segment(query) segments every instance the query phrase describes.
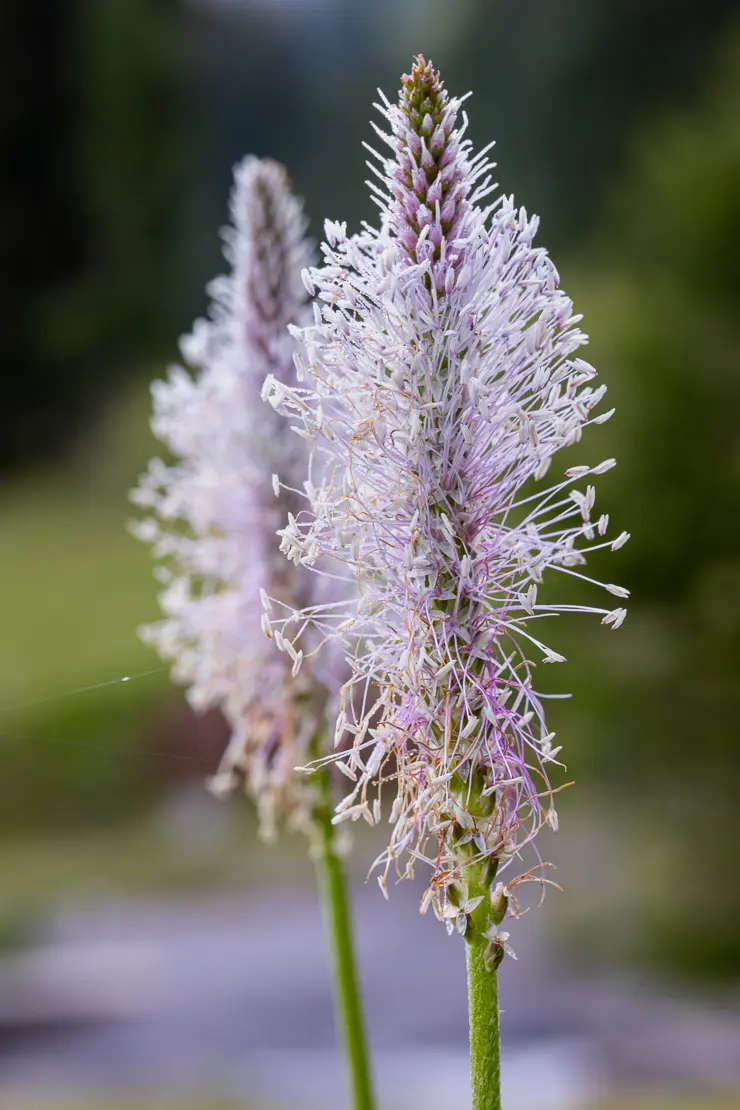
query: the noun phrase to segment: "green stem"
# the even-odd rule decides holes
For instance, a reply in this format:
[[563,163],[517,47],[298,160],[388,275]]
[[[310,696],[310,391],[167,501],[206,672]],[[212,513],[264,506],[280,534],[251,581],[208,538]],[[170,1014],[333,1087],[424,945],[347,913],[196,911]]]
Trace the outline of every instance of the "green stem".
[[469,1006],[470,1066],[473,1110],[501,1110],[500,1080],[499,1010],[498,1001],[497,971],[490,957],[490,948],[486,939],[476,929],[470,937],[465,938]]
[[373,1098],[363,1017],[354,955],[351,924],[345,876],[336,848],[335,828],[332,824],[333,809],[330,770],[324,769],[316,773],[320,795],[320,800],[314,815],[318,839],[316,863],[323,897],[323,909],[331,940],[336,1006],[348,1064],[353,1095],[353,1110],[373,1110]]

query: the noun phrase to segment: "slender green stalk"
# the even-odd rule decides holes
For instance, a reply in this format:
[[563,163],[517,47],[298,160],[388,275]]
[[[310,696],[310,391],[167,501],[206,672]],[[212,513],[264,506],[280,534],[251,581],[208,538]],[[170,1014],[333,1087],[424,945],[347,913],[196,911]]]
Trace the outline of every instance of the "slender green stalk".
[[470,1067],[473,1110],[501,1110],[500,1082],[500,1061],[499,1016],[497,970],[490,957],[490,947],[485,937],[476,929],[471,936],[465,938],[469,1007]]
[[373,1110],[374,1105],[363,1016],[355,960],[345,874],[336,849],[335,828],[332,824],[333,811],[330,769],[325,768],[316,773],[320,800],[315,811],[317,838],[316,862],[323,898],[323,909],[331,941],[336,1007],[344,1044],[352,1089],[354,1110]]
[[[459,907],[462,898],[477,899],[479,904],[468,914],[465,935],[469,1012],[470,1066],[473,1110],[501,1110],[500,1059],[497,969],[504,954],[504,947],[496,942],[496,928],[504,919],[507,909],[507,900],[504,894],[493,893],[492,888],[499,862],[495,859],[473,860],[478,847],[464,836],[465,830],[460,829],[462,837],[456,848],[464,879],[460,884],[452,884],[447,893]],[[480,773],[474,773],[467,783],[453,778],[450,787],[460,809],[483,821],[490,819],[493,813],[495,801],[492,796],[484,794],[485,781]]]

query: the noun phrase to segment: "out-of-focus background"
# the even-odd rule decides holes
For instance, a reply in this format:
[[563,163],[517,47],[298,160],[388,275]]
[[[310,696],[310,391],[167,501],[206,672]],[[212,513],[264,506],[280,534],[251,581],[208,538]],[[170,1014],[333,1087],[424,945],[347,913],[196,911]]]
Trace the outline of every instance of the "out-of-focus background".
[[[431,56],[455,93],[472,89],[470,133],[478,146],[496,137],[500,186],[542,217],[541,242],[549,248],[593,338],[589,357],[602,371],[618,415],[586,438],[579,462],[616,455],[620,466],[599,482],[599,503],[634,538],[595,569],[633,591],[628,621],[616,635],[577,617],[559,635],[570,664],[555,677],[576,695],[552,714],[576,785],[561,796],[561,834],[544,846],[565,889],[511,928],[519,958],[503,974],[505,1087],[508,1109],[634,1107],[638,1110],[719,1110],[740,1103],[740,897],[737,820],[740,629],[740,5],[724,0],[192,0],[6,0],[0,16],[0,60],[8,80],[0,114],[3,326],[0,430],[0,1104],[16,1110],[172,1110],[346,1106],[310,864],[299,841],[260,846],[247,802],[216,803],[201,785],[225,743],[218,716],[195,719],[135,630],[158,611],[148,552],[124,531],[128,491],[155,447],[148,430],[149,384],[177,354],[177,337],[205,307],[204,282],[220,270],[219,243],[233,163],[248,151],[286,161],[319,238],[324,218],[374,219],[363,158],[377,85],[393,96],[416,51]],[[359,829],[353,862],[362,965],[384,1110],[467,1106],[462,943],[416,912],[420,890],[400,886],[387,906],[365,876],[378,836]]]

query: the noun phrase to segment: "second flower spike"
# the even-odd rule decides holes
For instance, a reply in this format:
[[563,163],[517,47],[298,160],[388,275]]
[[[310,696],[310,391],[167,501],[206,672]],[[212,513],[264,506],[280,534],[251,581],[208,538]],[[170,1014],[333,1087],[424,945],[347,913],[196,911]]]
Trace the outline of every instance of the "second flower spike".
[[343,660],[322,655],[317,664],[307,658],[321,634],[320,626],[296,650],[280,631],[302,610],[311,611],[336,595],[337,582],[291,566],[279,551],[278,530],[302,511],[310,462],[306,441],[261,400],[264,378],[269,376],[273,388],[290,389],[296,382],[295,343],[287,328],[307,323],[307,295],[301,276],[310,260],[301,206],[289,189],[286,171],[276,163],[248,158],[237,167],[231,205],[232,225],[225,233],[225,253],[231,272],[211,283],[212,311],[181,344],[192,372],[175,367],[166,382],[155,383],[153,429],[176,458],[171,466],[156,459],[132,496],[153,514],[135,527],[136,534],[153,545],[164,587],[160,600],[165,618],[142,633],[173,665],[173,677],[185,685],[194,707],[220,706],[233,732],[214,785],[216,791],[230,791],[241,779],[258,807],[262,833],[271,837],[281,823],[301,827],[310,837],[321,883],[335,973],[338,1020],[344,1039],[355,1110],[372,1110],[373,1104],[345,881],[332,819],[333,803],[329,770],[310,777],[296,769],[331,749],[326,727],[327,706],[334,701],[345,673]]
[[299,494],[308,466],[308,445],[260,399],[265,375],[287,385],[295,383],[294,348],[287,326],[307,323],[307,295],[299,275],[310,259],[301,204],[291,193],[285,169],[275,162],[248,157],[236,169],[231,204],[232,225],[223,233],[230,272],[209,285],[212,300],[209,317],[198,321],[180,346],[193,372],[175,366],[166,381],[154,384],[153,430],[176,458],[172,466],[155,459],[132,497],[154,514],[136,527],[137,534],[153,544],[164,586],[160,598],[164,619],[141,634],[174,664],[173,674],[197,709],[219,705],[232,729],[232,739],[213,785],[227,791],[241,778],[258,806],[263,834],[273,836],[280,821],[304,826],[313,804],[313,789],[294,768],[310,759],[330,696],[335,695],[341,679],[327,667],[322,682],[297,653],[281,654],[271,642],[270,614],[277,605],[283,614],[315,602],[320,580],[301,568],[292,574],[279,550],[276,532],[300,506]]

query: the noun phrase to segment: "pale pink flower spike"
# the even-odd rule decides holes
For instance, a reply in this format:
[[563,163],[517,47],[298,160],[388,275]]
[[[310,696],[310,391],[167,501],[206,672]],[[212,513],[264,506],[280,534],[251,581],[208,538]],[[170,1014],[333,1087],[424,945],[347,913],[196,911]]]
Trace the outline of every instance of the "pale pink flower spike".
[[[353,665],[337,722],[336,742],[353,746],[340,760],[352,784],[334,819],[378,820],[389,789],[391,833],[380,887],[392,862],[403,877],[422,859],[432,867],[432,882],[424,900],[450,928],[465,933],[471,920],[490,941],[492,959],[502,957],[507,936],[496,928],[517,903],[496,876],[546,824],[556,829],[557,819],[547,769],[558,755],[534,681],[535,664],[565,661],[543,641],[542,622],[570,609],[594,613],[615,629],[624,619],[625,609],[551,603],[537,597],[546,572],[581,576],[587,550],[621,546],[627,536],[605,540],[608,518],[594,519],[594,477],[615,464],[572,466],[543,489],[540,485],[559,449],[578,444],[584,429],[608,418],[595,412],[606,391],[579,353],[587,340],[547,252],[533,245],[538,220],[495,192],[485,151],[472,153],[460,100],[449,97],[432,66],[418,59],[395,104],[378,104],[390,132],[378,131],[391,155],[375,155],[373,195],[380,208],[380,225],[348,237],[345,225],[327,221],[322,265],[305,274],[306,287],[316,293],[313,324],[291,329],[300,347],[297,387],[268,378],[267,393],[274,407],[298,425],[313,447],[314,480],[305,484],[305,506],[282,531],[283,549],[298,566],[330,565],[356,583],[356,593],[342,606],[306,608],[299,624],[275,620],[284,650],[298,651],[308,629],[341,645]],[[607,592],[622,599],[628,592],[608,584]]]

